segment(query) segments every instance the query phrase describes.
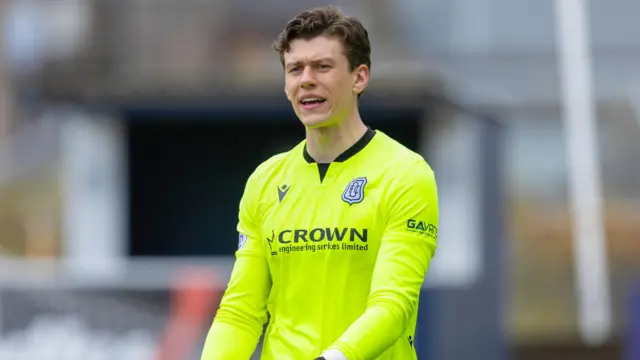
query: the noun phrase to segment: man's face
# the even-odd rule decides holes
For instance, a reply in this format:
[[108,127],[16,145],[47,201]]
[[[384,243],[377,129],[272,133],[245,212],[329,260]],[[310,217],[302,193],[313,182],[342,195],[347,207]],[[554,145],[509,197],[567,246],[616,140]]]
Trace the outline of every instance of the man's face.
[[331,125],[347,117],[349,113],[357,104],[357,94],[363,91],[368,79],[368,70],[365,64],[351,71],[341,41],[335,37],[319,36],[308,40],[304,39],[293,40],[290,44],[290,50],[284,54],[285,78],[285,91],[289,100],[292,104],[295,112],[304,125],[311,128]]

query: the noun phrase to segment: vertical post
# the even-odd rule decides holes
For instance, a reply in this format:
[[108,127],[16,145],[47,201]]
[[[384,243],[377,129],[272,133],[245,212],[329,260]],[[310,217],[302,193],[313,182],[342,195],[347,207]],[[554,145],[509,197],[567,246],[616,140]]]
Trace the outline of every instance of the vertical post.
[[596,121],[592,85],[592,58],[589,48],[590,41],[588,35],[586,2],[582,0],[556,0],[557,46],[559,57],[560,74],[565,128],[567,141],[567,156],[569,168],[569,183],[574,232],[576,289],[578,296],[579,326],[581,336],[584,342],[591,345],[598,345],[606,341],[611,329],[611,310],[609,288],[609,276],[607,267],[602,209],[601,185],[596,136]]
[[63,116],[61,134],[63,175],[62,179],[64,198],[64,256],[75,276],[111,276],[125,270],[122,266],[127,254],[126,247],[127,208],[125,131],[122,124],[118,119],[106,118],[70,111]]

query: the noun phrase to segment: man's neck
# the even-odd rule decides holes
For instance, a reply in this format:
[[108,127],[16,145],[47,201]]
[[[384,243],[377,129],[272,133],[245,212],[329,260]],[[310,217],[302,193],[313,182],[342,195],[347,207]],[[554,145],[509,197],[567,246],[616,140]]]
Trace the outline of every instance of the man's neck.
[[346,119],[338,124],[319,128],[306,128],[307,151],[314,160],[319,163],[329,163],[333,161],[340,155],[356,143],[366,132],[367,128],[358,115],[354,117]]

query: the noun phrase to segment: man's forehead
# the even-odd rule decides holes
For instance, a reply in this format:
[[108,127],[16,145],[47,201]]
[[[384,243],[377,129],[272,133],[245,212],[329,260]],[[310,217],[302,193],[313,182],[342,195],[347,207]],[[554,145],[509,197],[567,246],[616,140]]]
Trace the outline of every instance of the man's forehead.
[[295,39],[290,44],[290,49],[284,54],[286,59],[292,61],[316,61],[323,58],[334,59],[340,55],[342,51],[342,45],[340,41],[336,39],[321,36],[311,39]]

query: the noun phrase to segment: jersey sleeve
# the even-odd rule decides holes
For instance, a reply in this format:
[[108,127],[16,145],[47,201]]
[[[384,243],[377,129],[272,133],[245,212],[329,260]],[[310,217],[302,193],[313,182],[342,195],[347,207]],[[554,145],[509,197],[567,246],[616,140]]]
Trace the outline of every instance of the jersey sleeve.
[[240,205],[238,229],[239,235],[239,248],[236,254],[236,259],[230,280],[212,325],[208,333],[201,358],[203,360],[248,360],[254,352],[267,319],[267,302],[271,286],[271,279],[263,247],[260,242],[261,237],[258,205],[259,197],[256,181],[256,176],[252,175],[247,183]]
[[365,311],[330,348],[337,349],[344,353],[349,360],[372,359],[377,358],[402,337],[418,304],[419,294],[428,268],[437,246],[438,206],[437,188],[434,173],[424,159],[401,171],[404,174],[390,183],[392,187],[388,192],[382,205],[387,213],[387,224],[382,239],[373,274],[371,288]]

